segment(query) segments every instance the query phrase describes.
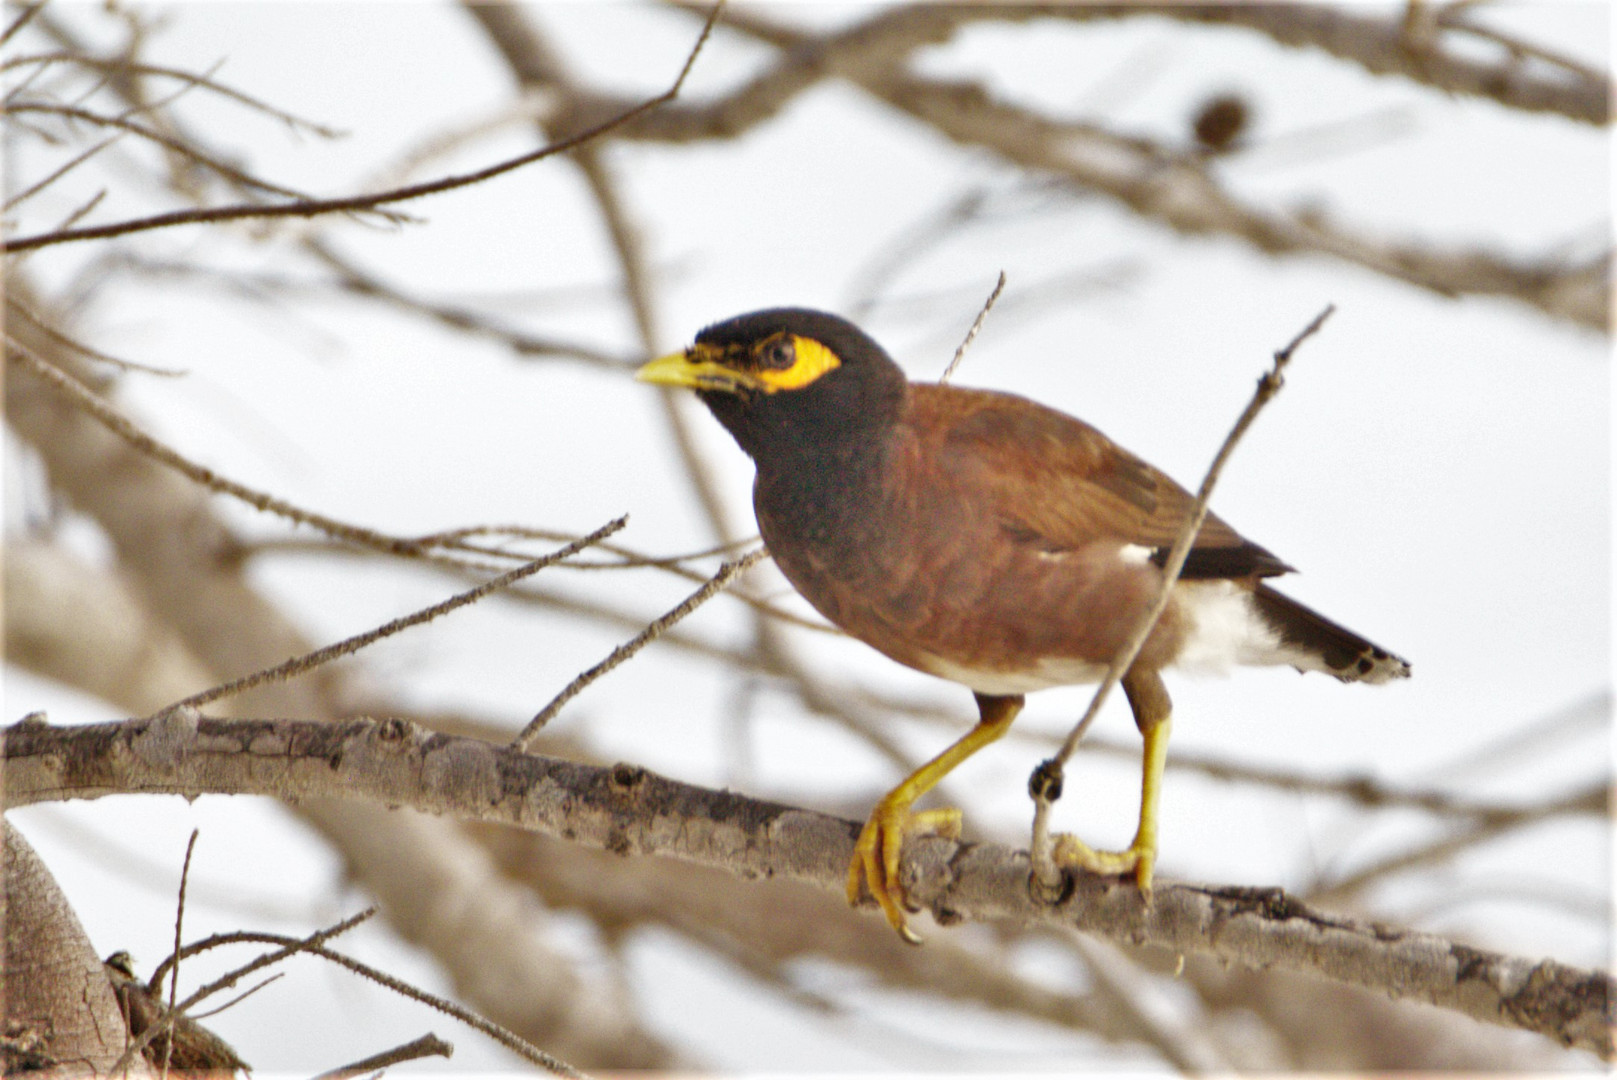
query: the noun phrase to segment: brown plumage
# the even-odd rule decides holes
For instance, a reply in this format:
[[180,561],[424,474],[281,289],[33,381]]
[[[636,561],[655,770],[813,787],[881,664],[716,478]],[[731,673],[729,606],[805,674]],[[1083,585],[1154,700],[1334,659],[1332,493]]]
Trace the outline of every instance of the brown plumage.
[[[1160,585],[1162,562],[1193,502],[1185,489],[1084,422],[1015,395],[910,382],[880,347],[845,319],[804,309],[776,309],[733,318],[703,330],[690,350],[649,363],[640,373],[648,381],[692,387],[757,464],[754,504],[761,533],[784,576],[831,622],[901,663],[966,685],[978,693],[979,727],[884,798],[867,824],[849,877],[850,900],[867,883],[895,926],[905,933],[897,861],[905,833],[958,829],[955,812],[910,813],[909,805],[958,762],[1005,731],[1028,690],[1098,680]],[[1123,683],[1147,743],[1141,829],[1125,853],[1094,852],[1073,839],[1057,852],[1073,865],[1102,872],[1131,872],[1149,890],[1155,851],[1155,803],[1170,706],[1157,673],[1164,667],[1285,664],[1351,681],[1379,682],[1409,674],[1407,663],[1269,588],[1262,580],[1292,569],[1211,514],[1200,531],[1168,607]]]

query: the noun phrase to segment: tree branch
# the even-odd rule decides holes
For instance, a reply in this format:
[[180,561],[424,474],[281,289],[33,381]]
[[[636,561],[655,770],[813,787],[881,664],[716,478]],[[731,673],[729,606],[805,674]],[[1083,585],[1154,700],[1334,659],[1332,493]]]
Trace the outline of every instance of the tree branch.
[[[961,28],[976,22],[1025,22],[1037,19],[1080,21],[1155,16],[1196,23],[1238,27],[1266,35],[1283,46],[1315,48],[1378,75],[1398,75],[1446,93],[1485,98],[1521,111],[1552,113],[1586,124],[1604,126],[1610,122],[1611,82],[1606,75],[1574,61],[1459,20],[1440,16],[1428,27],[1412,29],[1407,19],[1358,12],[1347,6],[1286,3],[1141,4],[1137,3],[1068,3],[912,4],[885,10],[852,30],[873,50],[895,56],[922,46],[946,42]],[[1501,46],[1495,57],[1476,57],[1473,50],[1451,50],[1443,39],[1445,31],[1485,37]],[[726,14],[725,23],[737,24],[753,14],[738,10]],[[698,11],[695,4],[677,3]]]
[[[1377,236],[1354,223],[1336,221],[1312,205],[1277,211],[1242,198],[1202,162],[1152,140],[1122,134],[1099,125],[1055,118],[998,97],[979,81],[925,78],[902,66],[904,51],[948,39],[959,23],[972,19],[1016,20],[1042,15],[1077,18],[1167,11],[1186,19],[1223,12],[1231,22],[1250,12],[1307,6],[1253,4],[1179,8],[1006,5],[898,9],[837,34],[815,36],[748,9],[726,12],[724,24],[784,50],[775,66],[716,102],[661,110],[614,131],[614,138],[683,142],[735,137],[778,114],[792,98],[827,77],[841,77],[964,146],[985,149],[1012,165],[1045,173],[1123,203],[1131,212],[1187,235],[1224,234],[1239,238],[1267,255],[1321,253],[1445,296],[1486,295],[1513,297],[1556,317],[1605,331],[1610,323],[1606,255],[1578,265],[1552,253],[1533,259],[1514,258],[1482,247],[1440,246],[1424,239]],[[622,107],[622,100],[605,96],[585,109],[585,116],[604,115]]]
[[469,173],[453,175],[385,191],[328,199],[303,199],[283,204],[253,204],[181,210],[139,219],[77,229],[64,229],[5,241],[0,247],[9,252],[19,252],[62,243],[107,238],[176,225],[276,217],[311,217],[341,212],[379,211],[382,207],[486,181],[504,173],[583,146],[624,123],[676,97],[709,34],[712,23],[710,18],[673,84],[667,90],[593,126],[581,130],[538,149]]
[[[120,793],[258,794],[297,799],[341,798],[519,827],[622,854],[660,854],[754,878],[784,877],[828,890],[842,889],[858,823],[787,806],[671,781],[633,765],[595,766],[514,752],[479,740],[429,733],[404,721],[215,720],[181,709],[150,720],[54,729],[34,718],[4,729],[7,807]],[[1399,997],[1411,997],[1491,1023],[1529,1030],[1612,1059],[1615,983],[1606,973],[1476,949],[1432,935],[1319,913],[1277,889],[1161,883],[1148,905],[1133,887],[1090,875],[1077,876],[1059,903],[1042,905],[1029,894],[1027,855],[1007,847],[930,838],[907,845],[902,875],[908,895],[945,923],[1004,919],[1075,930],[1249,966],[1306,972]]]

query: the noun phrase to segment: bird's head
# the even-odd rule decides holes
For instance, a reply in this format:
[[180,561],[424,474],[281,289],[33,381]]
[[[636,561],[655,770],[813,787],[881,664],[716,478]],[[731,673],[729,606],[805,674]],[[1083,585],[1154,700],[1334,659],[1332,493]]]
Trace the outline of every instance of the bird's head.
[[755,460],[767,446],[810,450],[858,440],[895,417],[904,395],[905,377],[881,346],[850,322],[835,315],[807,309],[779,307],[735,317],[704,328],[686,350],[655,359],[639,369],[635,377],[644,382],[695,389],[713,413]]

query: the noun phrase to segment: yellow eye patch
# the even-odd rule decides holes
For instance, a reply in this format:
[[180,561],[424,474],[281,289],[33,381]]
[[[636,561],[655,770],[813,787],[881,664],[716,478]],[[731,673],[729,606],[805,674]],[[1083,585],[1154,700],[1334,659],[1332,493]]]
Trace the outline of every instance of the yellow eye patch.
[[[750,373],[766,392],[798,389],[807,386],[831,371],[841,366],[841,359],[828,348],[816,340],[798,335],[787,335],[785,339],[791,343],[795,358],[792,364],[784,369],[772,368],[761,368]],[[762,348],[770,348],[768,342]]]

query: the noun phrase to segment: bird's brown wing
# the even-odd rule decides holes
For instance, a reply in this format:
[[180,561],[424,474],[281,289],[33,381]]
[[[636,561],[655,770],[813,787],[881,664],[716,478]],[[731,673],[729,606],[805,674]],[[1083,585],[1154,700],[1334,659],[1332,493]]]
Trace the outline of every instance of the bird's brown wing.
[[[991,514],[1010,537],[1052,552],[1077,549],[1110,540],[1147,549],[1160,565],[1165,559],[1195,499],[1167,475],[1122,448],[1088,424],[1022,397],[991,392],[914,384],[910,404],[919,430],[932,433],[936,467],[956,474],[959,491],[970,492],[977,512]],[[1272,576],[1293,569],[1260,545],[1248,541],[1216,516],[1208,514],[1181,575],[1186,578],[1237,578]]]

